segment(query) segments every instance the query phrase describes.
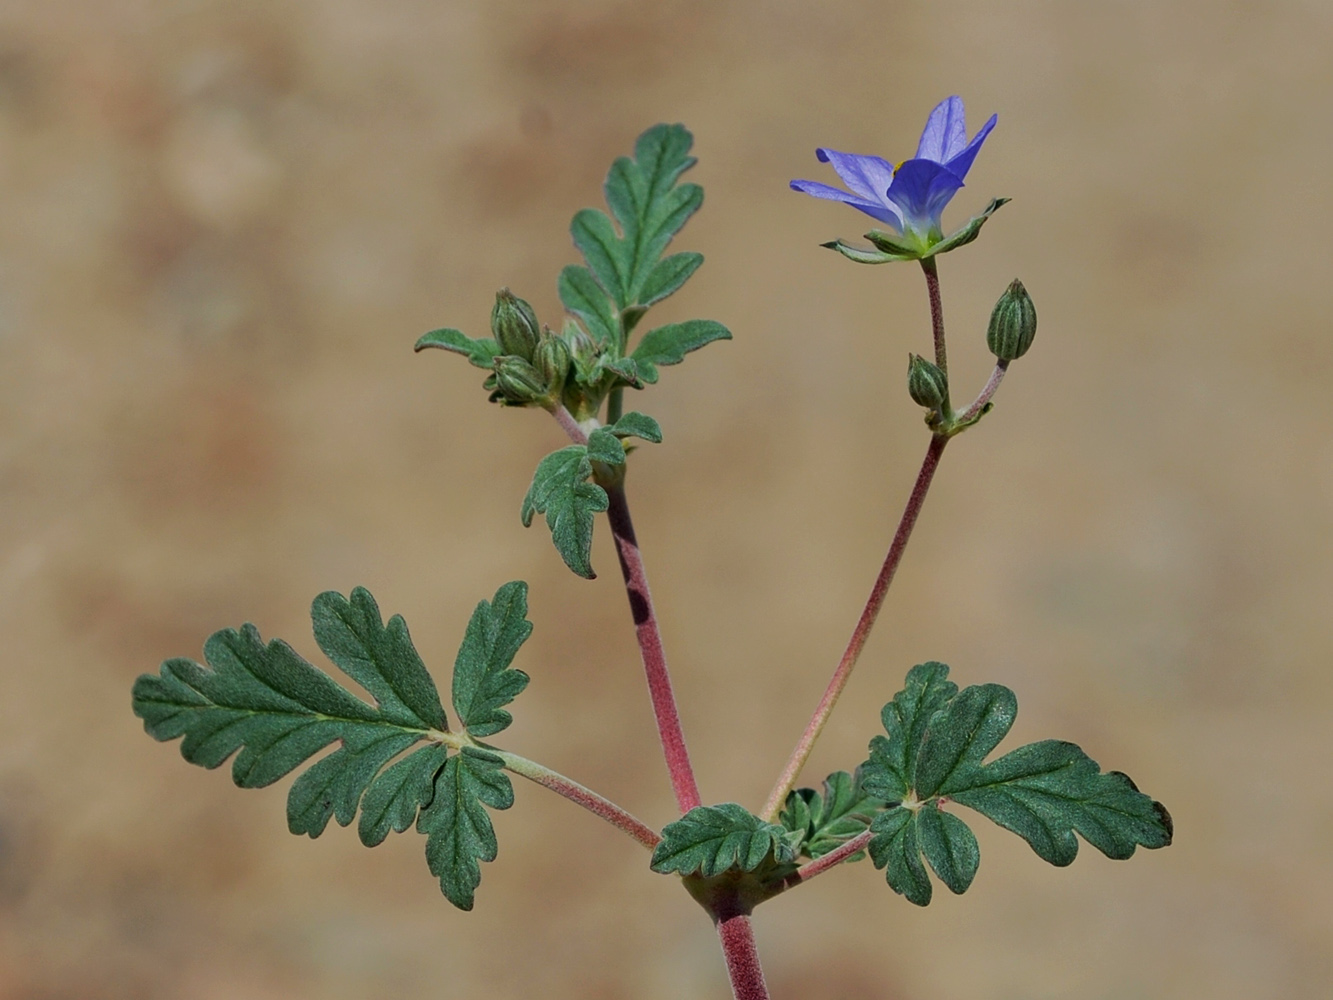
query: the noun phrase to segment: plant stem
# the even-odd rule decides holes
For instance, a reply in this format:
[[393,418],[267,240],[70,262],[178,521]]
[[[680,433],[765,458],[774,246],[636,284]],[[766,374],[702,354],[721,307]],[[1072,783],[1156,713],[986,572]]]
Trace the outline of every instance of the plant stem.
[[947,376],[948,370],[941,296],[936,261],[932,256],[920,260],[926,280],[930,305],[936,364],[939,369]]
[[869,829],[843,843],[834,850],[803,865],[785,879],[767,898],[771,898],[789,889],[808,881],[816,876],[837,866],[849,857],[865,849],[873,835]]
[[996,365],[983,389],[974,402],[961,414],[957,415],[956,422],[962,425],[966,425],[976,420],[993,397],[999,386],[1010,362],[997,359]]
[[[609,497],[608,516],[615,541],[646,675],[661,744],[679,809],[682,815],[702,803],[685,742],[646,575],[622,483],[603,485]],[[559,405],[551,412],[574,443],[587,444],[587,436],[565,407]]]
[[682,815],[702,803],[686,746],[646,575],[622,483],[605,486],[609,499],[608,515],[619,558],[664,755],[679,808]]
[[560,773],[523,757],[491,747],[484,747],[487,751],[501,758],[506,769],[551,790],[588,810],[630,836],[651,851],[661,839],[656,832],[621,807]]
[[718,930],[735,1000],[770,1000],[757,954],[753,932],[749,916],[744,913],[718,919]]
[[884,562],[843,655],[812,717],[768,798],[760,815],[765,821],[774,822],[847,682],[875,623],[919,515],[948,439],[944,434],[933,435]]

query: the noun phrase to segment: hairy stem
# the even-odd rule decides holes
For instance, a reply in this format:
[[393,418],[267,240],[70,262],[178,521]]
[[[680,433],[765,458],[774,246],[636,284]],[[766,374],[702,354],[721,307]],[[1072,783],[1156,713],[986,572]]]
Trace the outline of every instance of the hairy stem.
[[659,834],[621,807],[569,778],[549,768],[517,755],[490,747],[484,748],[501,758],[506,769],[553,791],[596,815],[630,836],[651,851],[661,839]]
[[932,256],[920,260],[926,279],[931,313],[936,365],[946,376],[948,372],[944,325],[939,281],[936,262]]
[[948,439],[945,434],[933,435],[884,562],[843,655],[812,717],[768,798],[760,815],[770,823],[776,818],[849,679],[877,618],[919,515]]
[[996,365],[981,392],[971,405],[962,413],[957,416],[956,423],[965,426],[978,419],[999,387],[1010,361],[997,359]]
[[[622,483],[604,485],[609,499],[608,514],[639,644],[662,748],[679,809],[682,815],[702,803],[686,746],[646,575]],[[571,439],[578,444],[587,444],[587,436],[566,408],[559,406],[551,412]]]
[[865,849],[874,835],[867,829],[844,843],[832,851],[807,863],[785,878],[781,884],[775,888],[768,899],[805,882],[839,865],[848,858]]
[[619,558],[664,755],[679,808],[682,815],[702,803],[685,741],[646,575],[622,483],[606,487],[609,499],[608,515]]
[[744,913],[719,919],[717,926],[735,1000],[770,1000],[757,954],[753,932],[749,916]]

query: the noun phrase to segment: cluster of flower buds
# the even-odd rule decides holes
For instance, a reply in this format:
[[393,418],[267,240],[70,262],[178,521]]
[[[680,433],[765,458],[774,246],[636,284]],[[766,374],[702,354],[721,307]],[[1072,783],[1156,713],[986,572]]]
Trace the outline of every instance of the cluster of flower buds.
[[510,406],[539,406],[551,408],[560,404],[567,389],[591,382],[598,373],[594,371],[601,350],[592,337],[573,321],[568,321],[560,334],[540,325],[530,304],[505,288],[498,291],[491,318],[491,331],[501,351],[494,359],[493,372],[483,385],[491,392],[491,401]]

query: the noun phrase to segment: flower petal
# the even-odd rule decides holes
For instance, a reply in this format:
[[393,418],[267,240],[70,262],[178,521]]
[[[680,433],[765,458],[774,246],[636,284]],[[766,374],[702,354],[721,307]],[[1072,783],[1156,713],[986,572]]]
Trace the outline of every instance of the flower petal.
[[893,166],[881,157],[846,153],[826,148],[820,148],[815,151],[820,162],[829,162],[849,189],[866,200],[882,204],[893,177]]
[[964,106],[960,96],[949,96],[932,110],[920,139],[916,158],[943,164],[962,152],[967,143]]
[[896,207],[891,204],[880,204],[828,185],[808,180],[791,180],[790,187],[794,190],[811,195],[818,198],[843,202],[901,231],[902,223]]
[[997,122],[997,115],[993,114],[982,127],[981,127],[971,141],[960,151],[947,160],[944,165],[961,178],[965,178],[982,144]]
[[889,191],[889,199],[901,210],[905,226],[924,234],[940,228],[940,217],[944,207],[963,184],[962,178],[941,164],[928,159],[916,158],[904,162],[897,171]]

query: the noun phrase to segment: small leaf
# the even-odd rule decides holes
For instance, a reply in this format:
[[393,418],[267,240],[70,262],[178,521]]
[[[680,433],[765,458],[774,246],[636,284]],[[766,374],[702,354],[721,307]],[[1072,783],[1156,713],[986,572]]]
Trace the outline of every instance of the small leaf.
[[619,420],[607,429],[618,438],[635,437],[651,443],[662,443],[662,434],[660,426],[656,420],[639,412],[632,411],[622,415]]
[[624,447],[610,429],[604,427],[595,429],[588,437],[588,456],[590,460],[613,466],[624,465],[626,457]]
[[652,870],[661,873],[696,874],[710,879],[727,871],[753,872],[769,861],[780,865],[794,863],[796,855],[782,827],[763,821],[734,802],[714,806],[698,806],[662,830],[663,838],[654,851],[651,863]]
[[454,665],[452,699],[455,710],[470,735],[482,738],[500,732],[512,723],[512,715],[502,709],[524,690],[530,681],[527,674],[510,666],[518,650],[532,633],[532,623],[527,620],[527,585],[520,580],[503,585],[496,593],[492,602],[480,601],[471,617]]
[[481,750],[466,746],[461,752],[450,757],[435,779],[434,793],[428,806],[421,810],[417,822],[418,830],[427,835],[426,854],[429,868],[439,879],[443,894],[457,907],[466,911],[473,908],[474,892],[480,881],[480,861],[494,861],[498,849],[493,827],[485,808],[506,809],[513,804],[513,789],[500,758]]
[[522,505],[522,521],[525,526],[530,526],[535,513],[544,513],[555,545],[568,567],[578,575],[588,579],[596,578],[590,563],[594,513],[607,510],[609,503],[607,495],[601,487],[587,481],[592,472],[587,446],[573,445],[550,454],[539,463],[532,483]]
[[626,278],[633,265],[630,249],[622,244],[607,214],[595,209],[583,209],[575,215],[571,224],[571,233],[575,245],[583,255],[601,288],[622,310],[629,304],[626,296],[627,286]]
[[[886,807],[885,801],[867,793],[863,786],[860,768],[854,775],[840,770],[824,779],[822,793],[811,788],[799,788],[790,793],[780,819],[785,828],[801,836],[793,842],[799,852],[813,859],[823,856],[864,831],[877,813]],[[862,853],[849,857],[848,861],[860,860]]]
[[600,345],[618,345],[620,335],[613,305],[588,268],[577,265],[568,265],[561,272],[558,284],[560,299],[568,311],[583,321],[588,331]]
[[648,306],[664,299],[678,290],[693,274],[703,262],[703,255],[695,252],[684,252],[667,256],[657,263],[644,281],[639,297],[640,305]]
[[492,369],[494,362],[494,358],[501,353],[498,343],[491,338],[475,339],[468,338],[458,330],[446,328],[432,331],[424,335],[416,342],[414,350],[418,352],[427,348],[439,348],[463,355],[475,366],[486,369]]
[[722,324],[707,320],[691,320],[654,329],[645,334],[632,354],[643,382],[656,383],[658,375],[657,367],[663,365],[674,365],[684,360],[685,355],[714,341],[731,339],[731,334]]

